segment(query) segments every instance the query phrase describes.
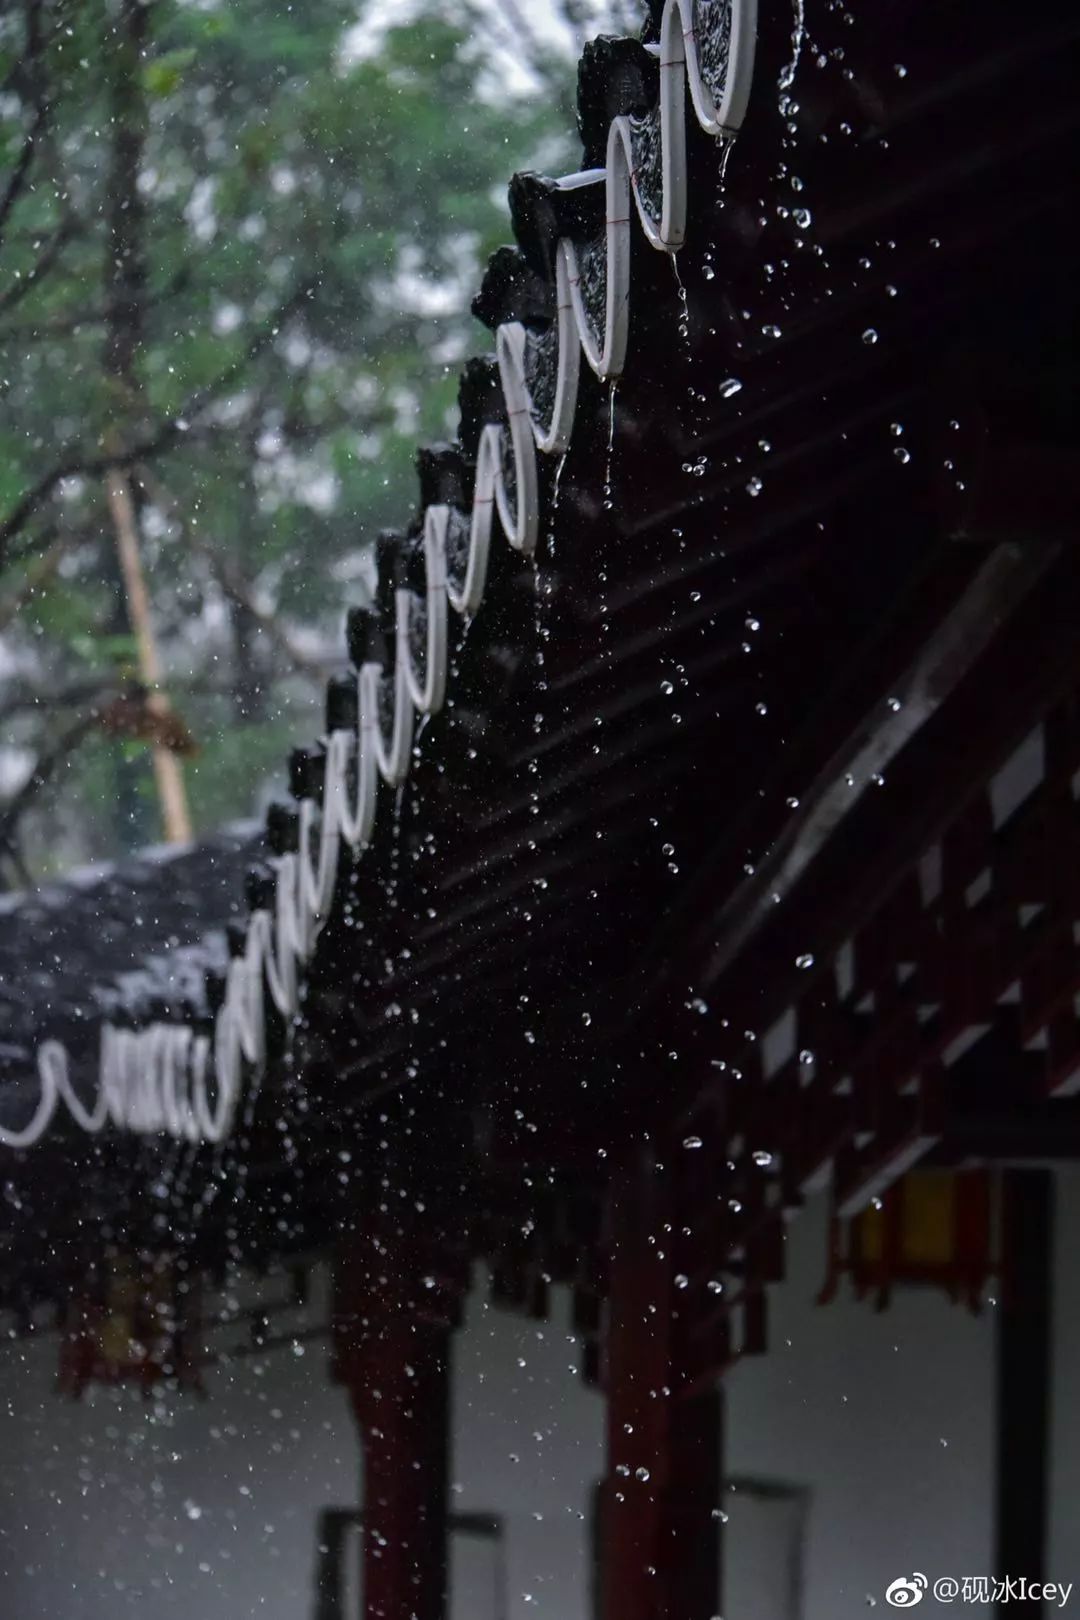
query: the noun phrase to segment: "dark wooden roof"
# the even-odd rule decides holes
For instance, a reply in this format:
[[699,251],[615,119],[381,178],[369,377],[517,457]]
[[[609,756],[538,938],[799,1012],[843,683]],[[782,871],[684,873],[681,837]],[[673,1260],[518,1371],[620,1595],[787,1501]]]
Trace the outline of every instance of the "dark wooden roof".
[[[748,1042],[792,1002],[806,956],[825,961],[839,942],[817,872],[846,887],[842,930],[854,922],[860,885],[895,882],[913,848],[875,840],[882,816],[903,822],[941,780],[943,742],[922,750],[922,724],[979,684],[1011,622],[1029,649],[1042,609],[1058,604],[1049,638],[1065,665],[1064,625],[1078,598],[1075,564],[1055,551],[1061,527],[1023,455],[1034,444],[1053,467],[1074,458],[1076,248],[1072,199],[1079,113],[1069,55],[1077,20],[1070,6],[959,3],[948,9],[899,1],[884,8],[816,10],[793,40],[790,9],[763,4],[750,113],[730,154],[690,127],[690,235],[677,267],[634,235],[628,371],[613,390],[584,372],[572,444],[564,460],[542,462],[544,519],[536,567],[497,542],[482,614],[455,632],[449,705],[425,726],[407,784],[387,799],[375,845],[345,874],[311,969],[301,1028],[226,1157],[231,1194],[213,1198],[198,1155],[163,1196],[162,1221],[202,1257],[310,1245],[387,1186],[432,1182],[476,1210],[488,1253],[543,1201],[570,1250],[589,1247],[590,1196],[603,1187],[605,1158],[633,1133],[670,1128],[707,1093],[721,1110]],[[381,548],[378,610],[350,627],[355,656],[393,632],[392,580],[414,578],[425,504],[468,505],[480,427],[496,406],[491,362],[473,362],[463,378],[461,442],[422,453],[418,514]],[[517,245],[494,260],[477,308],[488,325],[523,318],[536,346],[534,396],[541,393],[554,226],[589,240],[595,220],[552,220],[550,190],[527,176],[510,188]],[[591,51],[583,68],[583,133],[587,153],[612,115],[651,91],[632,46]],[[1030,683],[1013,719],[971,756],[984,780],[1042,710]],[[317,744],[293,766],[302,790],[321,770]],[[971,784],[948,775],[950,803]]]
[[47,1038],[64,1038],[90,1071],[102,1016],[146,1017],[146,1008],[171,998],[180,1001],[204,995],[207,972],[220,972],[227,958],[225,929],[243,915],[245,871],[265,850],[265,833],[257,822],[231,826],[190,846],[157,846],[120,862],[91,866],[34,889],[0,897],[0,1121],[9,1124],[26,1112],[25,1089],[33,1080],[37,1044]]

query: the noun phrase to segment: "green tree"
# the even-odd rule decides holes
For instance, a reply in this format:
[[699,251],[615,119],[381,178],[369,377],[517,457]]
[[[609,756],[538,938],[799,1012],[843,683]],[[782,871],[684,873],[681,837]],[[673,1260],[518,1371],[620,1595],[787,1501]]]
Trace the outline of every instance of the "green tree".
[[127,490],[172,698],[200,753],[187,773],[197,826],[249,809],[252,784],[279,766],[316,678],[337,658],[342,601],[363,592],[373,535],[411,509],[414,444],[452,429],[457,366],[480,336],[467,311],[485,255],[505,236],[504,185],[514,167],[573,165],[573,58],[598,17],[566,4],[538,27],[506,7],[440,8],[423,0],[411,21],[372,37],[379,13],[338,0],[283,7],[266,0],[29,0],[0,19],[0,267],[0,737],[41,767],[0,811],[0,838],[33,867],[156,835],[147,749],[166,723],[146,716],[132,617],[117,565],[118,510],[109,493],[114,472]]

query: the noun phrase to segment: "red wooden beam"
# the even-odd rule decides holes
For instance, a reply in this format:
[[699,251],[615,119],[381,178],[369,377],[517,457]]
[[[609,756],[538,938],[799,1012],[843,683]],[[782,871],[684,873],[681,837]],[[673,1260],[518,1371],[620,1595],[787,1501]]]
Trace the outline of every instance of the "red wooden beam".
[[691,1387],[681,1346],[685,1325],[680,1306],[687,1282],[676,1270],[677,1235],[672,1223],[674,1171],[648,1154],[634,1152],[613,1178],[609,1205],[610,1287],[603,1370],[608,1412],[608,1470],[603,1490],[602,1620],[711,1620],[719,1611],[720,1397],[715,1387]]
[[339,1254],[336,1277],[334,1374],[347,1390],[361,1436],[363,1451],[363,1620],[445,1620],[447,1595],[450,1336],[458,1299],[459,1279],[441,1274],[432,1249],[397,1230],[366,1232],[356,1247]]

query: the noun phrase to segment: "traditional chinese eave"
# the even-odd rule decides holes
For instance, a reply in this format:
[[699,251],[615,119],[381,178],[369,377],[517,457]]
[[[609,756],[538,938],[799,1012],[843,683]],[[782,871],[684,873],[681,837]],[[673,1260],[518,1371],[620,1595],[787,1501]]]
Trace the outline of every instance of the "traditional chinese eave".
[[[459,1240],[465,1254],[485,1253],[524,1303],[546,1274],[578,1282],[583,1318],[605,1285],[598,1211],[610,1167],[645,1126],[672,1141],[710,1121],[708,1163],[722,1181],[731,1158],[742,1219],[714,1228],[714,1255],[753,1252],[760,1285],[776,1271],[778,1220],[863,1129],[823,1080],[829,1031],[814,1039],[819,1085],[783,1061],[785,1148],[766,1140],[782,1094],[755,1064],[767,1029],[797,1001],[809,1004],[853,930],[875,918],[936,837],[1075,681],[1076,566],[1060,542],[1071,520],[1021,478],[989,485],[1019,451],[1076,455],[1065,344],[1078,278],[1070,208],[1078,110],[1064,45],[1076,28],[1067,8],[1043,4],[1022,23],[1005,4],[940,11],[914,3],[859,17],[761,7],[748,97],[719,140],[691,99],[685,106],[687,243],[674,264],[634,218],[623,133],[636,156],[645,206],[659,212],[653,124],[673,116],[677,59],[651,49],[687,8],[656,6],[644,40],[597,44],[582,65],[583,174],[566,185],[522,175],[510,187],[516,246],[493,259],[476,305],[499,351],[465,370],[459,442],[420,453],[418,513],[380,546],[377,609],[349,620],[349,652],[359,672],[409,657],[419,729],[395,739],[374,675],[331,685],[324,735],[292,759],[293,800],[270,817],[274,861],[248,882],[256,916],[271,906],[302,831],[317,839],[320,805],[358,718],[384,724],[382,777],[352,853],[343,846],[284,1017],[266,992],[268,1060],[256,1087],[247,1062],[227,1148],[165,1145],[183,1175],[136,1223],[146,1242],[164,1230],[209,1262],[233,1245],[263,1255],[328,1239],[393,1168],[442,1201],[486,1211]],[[752,7],[699,5],[692,44],[719,98],[729,15],[751,27]],[[122,1227],[162,1151],[111,1144],[108,1164],[125,1163]],[[478,510],[500,502],[481,601],[464,566]],[[43,1139],[16,1173],[71,1161],[75,1138]],[[927,1131],[889,1128],[892,1174]],[[616,301],[593,326],[599,276],[617,263]],[[437,614],[446,614],[445,703],[434,689]],[[853,1198],[874,1184],[873,1149],[849,1174]],[[523,1167],[544,1182],[545,1214],[521,1184]],[[176,1022],[179,1010],[164,998],[141,1022]],[[211,1170],[225,1164],[230,1195],[210,1199]],[[45,1224],[62,1230],[73,1218],[58,1198]],[[752,1160],[761,1148],[777,1153],[772,1177]],[[343,1140],[355,1168],[337,1185]],[[234,933],[238,962],[254,934]],[[87,1107],[95,1076],[77,1077]]]

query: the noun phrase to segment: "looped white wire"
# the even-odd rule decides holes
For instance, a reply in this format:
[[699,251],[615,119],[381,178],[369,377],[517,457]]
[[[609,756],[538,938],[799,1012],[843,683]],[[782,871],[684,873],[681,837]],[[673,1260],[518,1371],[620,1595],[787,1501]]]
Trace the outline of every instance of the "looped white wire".
[[546,429],[540,422],[532,406],[533,428],[538,449],[545,455],[563,454],[569,446],[575,413],[579,381],[581,348],[572,293],[572,278],[576,273],[574,252],[571,244],[564,239],[558,243],[555,256],[556,286],[556,385],[551,417]]
[[393,712],[389,745],[385,742],[379,717],[379,705],[384,675],[383,665],[373,661],[364,663],[360,671],[362,701],[374,717],[372,736],[375,758],[380,775],[391,786],[399,786],[407,775],[413,740],[414,711],[408,689],[402,646],[402,629],[399,617],[396,636],[394,667],[391,677],[393,694]]
[[447,665],[447,562],[446,551],[449,509],[444,505],[428,508],[425,514],[423,542],[426,582],[426,652],[423,681],[417,676],[411,650],[411,614],[412,594],[404,588],[397,593],[398,643],[403,655],[407,688],[411,702],[419,713],[429,715],[440,711],[445,698]]
[[[374,736],[375,717],[365,713],[361,703],[359,736],[347,730],[337,730],[329,735],[323,811],[334,815],[342,836],[352,851],[369,845],[373,830],[376,807],[377,772]],[[349,770],[355,761],[355,797],[350,801]]]
[[[563,238],[556,258],[557,334],[558,348],[556,400],[550,423],[537,431],[537,443],[545,454],[564,452],[576,407],[579,345],[592,369],[603,381],[621,376],[625,364],[629,314],[630,222],[635,210],[648,243],[659,252],[676,253],[685,241],[687,208],[686,89],[701,129],[715,137],[734,137],[745,118],[754,69],[757,0],[732,0],[727,65],[721,100],[715,104],[700,68],[694,0],[669,0],[662,13],[659,44],[649,48],[659,59],[659,128],[661,179],[661,212],[657,220],[639,186],[634,156],[632,120],[621,114],[609,125],[604,168],[566,176],[557,183],[562,191],[603,183],[605,190],[604,328],[598,338],[587,312],[581,286],[581,268],[576,245]],[[564,312],[568,303],[573,315],[573,334]]]

